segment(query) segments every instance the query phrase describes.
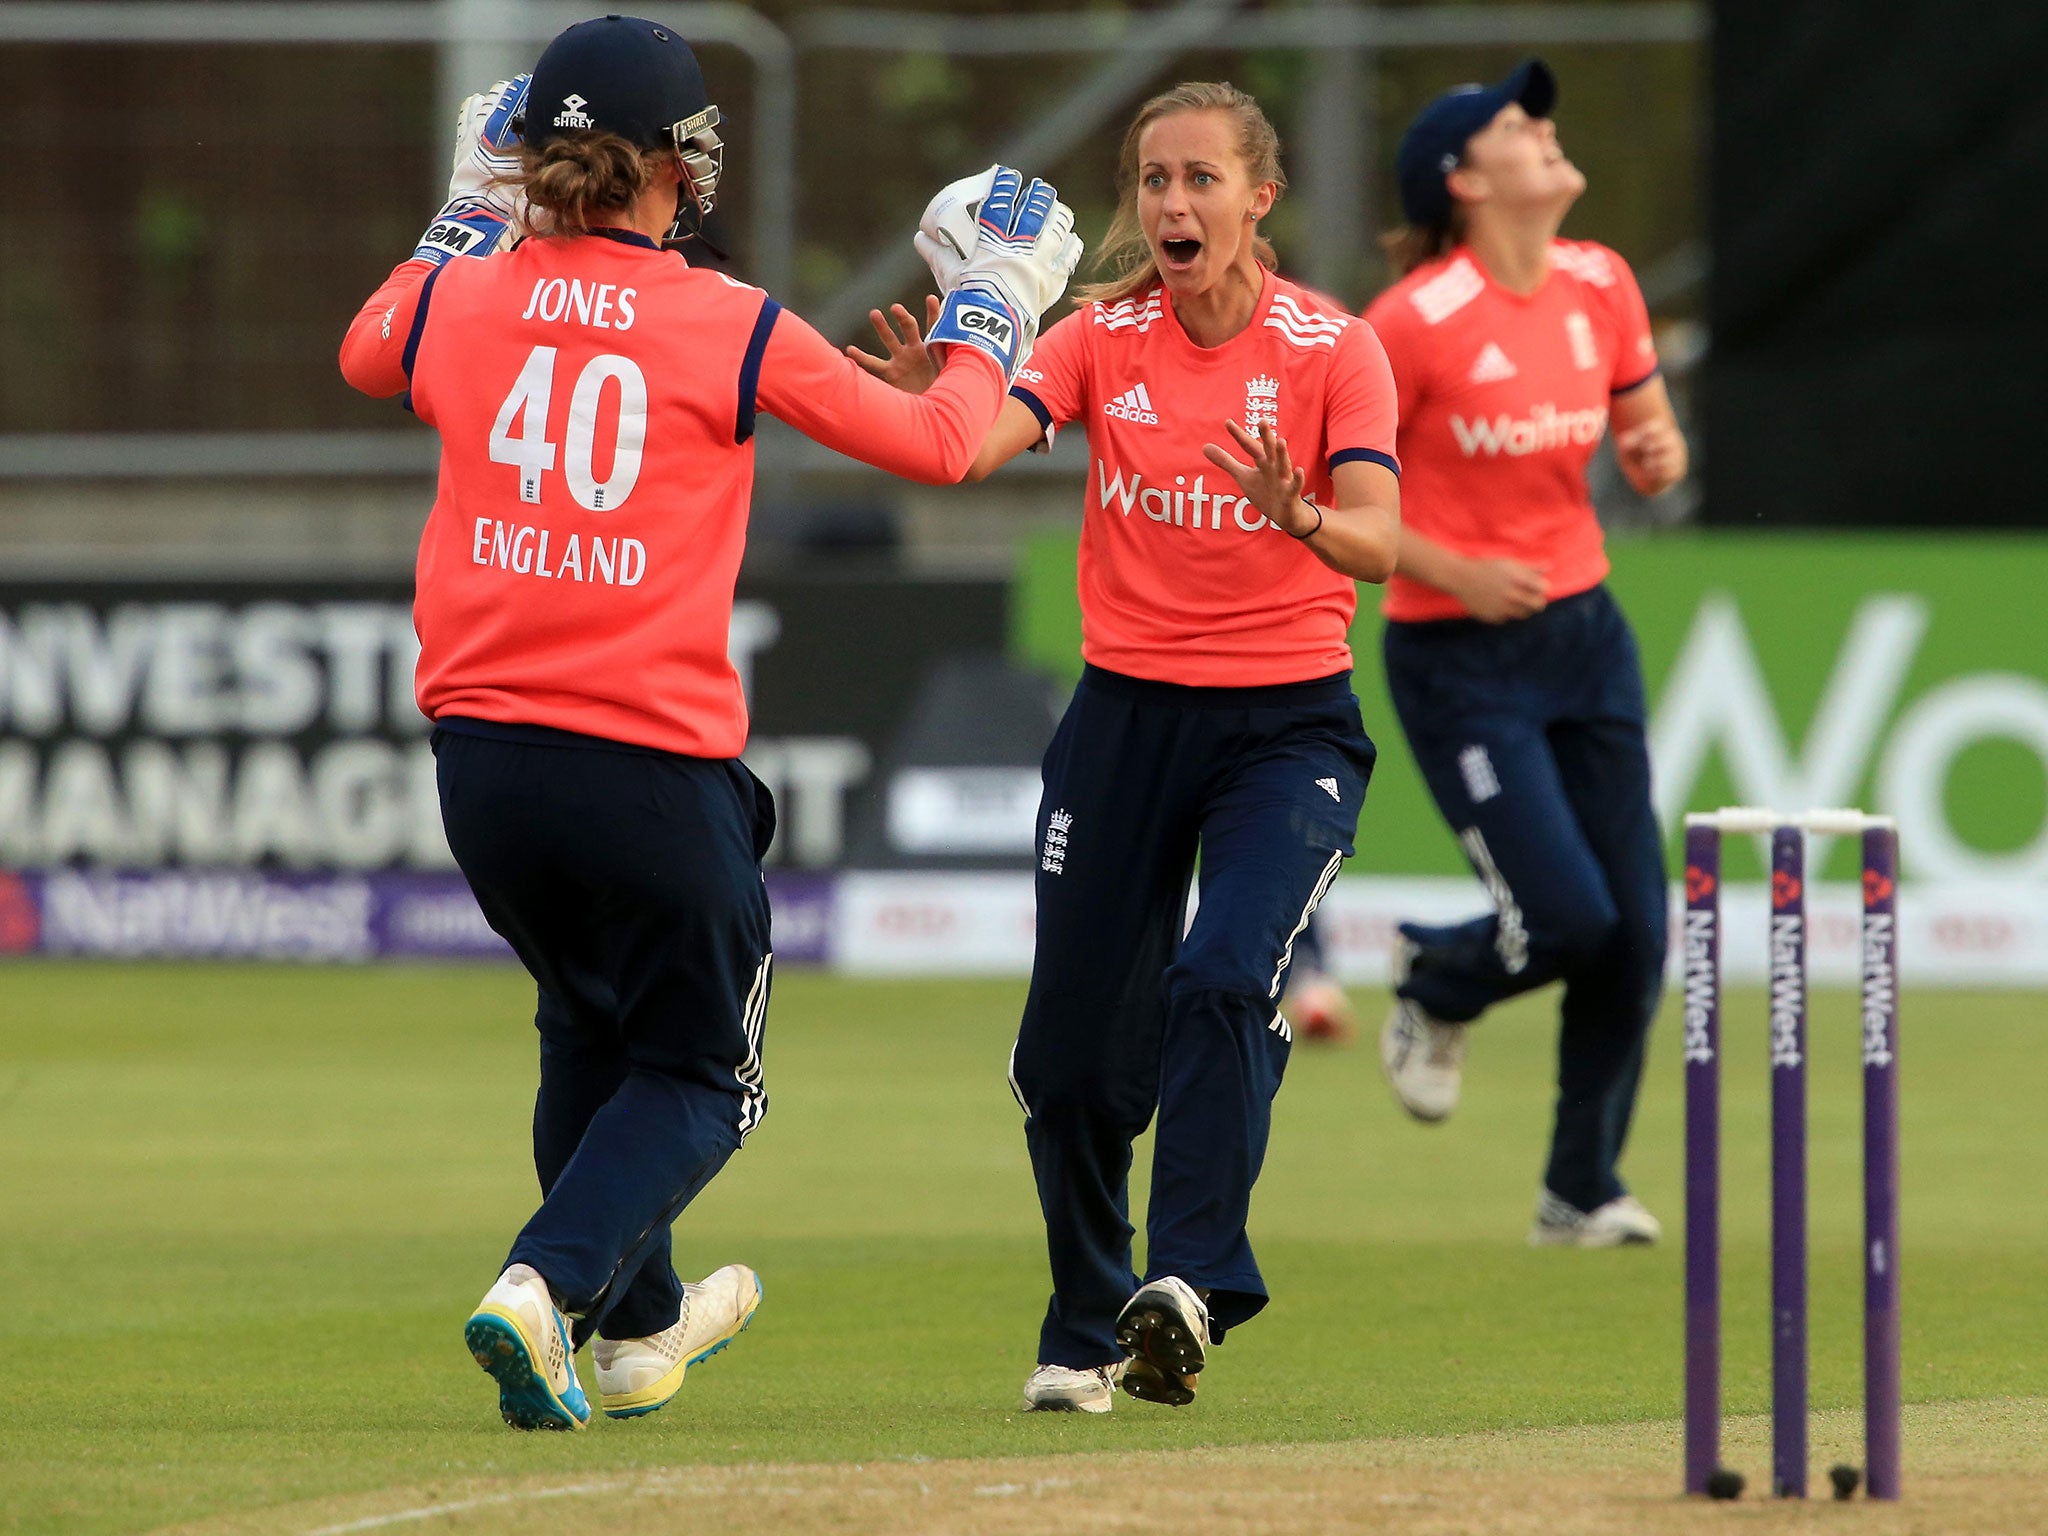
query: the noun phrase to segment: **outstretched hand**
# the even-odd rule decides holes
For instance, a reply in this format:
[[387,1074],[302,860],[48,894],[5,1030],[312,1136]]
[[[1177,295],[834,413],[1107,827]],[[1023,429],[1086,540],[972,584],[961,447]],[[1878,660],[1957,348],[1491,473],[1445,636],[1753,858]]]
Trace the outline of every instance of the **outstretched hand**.
[[[1073,215],[1051,184],[1000,164],[981,176],[945,188],[927,209],[914,243],[930,264],[943,293],[941,308],[928,333],[932,345],[967,346],[983,352],[1002,369],[1006,381],[1013,380],[1035,341],[1041,318],[1065,289],[1084,249],[1073,229]],[[970,230],[967,203],[976,202]]]
[[531,77],[524,73],[467,97],[458,109],[449,194],[450,203],[465,202],[494,210],[510,222],[523,213],[523,201],[506,185],[520,170],[520,139],[514,126],[524,111]]
[[[939,368],[925,341],[917,319],[903,304],[892,304],[887,317],[877,308],[868,315],[886,353],[879,358],[849,343],[845,350],[850,358],[871,373],[904,392],[922,394],[938,378]],[[937,295],[927,295],[925,329],[937,322],[942,303]]]
[[1248,455],[1249,462],[1241,461],[1219,445],[1208,444],[1202,449],[1207,460],[1231,475],[1249,502],[1274,525],[1297,538],[1312,534],[1321,522],[1320,514],[1302,500],[1306,482],[1306,471],[1293,465],[1286,442],[1270,424],[1262,423],[1256,437],[1234,421],[1225,424],[1234,443]]
[[514,240],[528,232],[528,206],[512,180],[520,166],[519,138],[514,126],[523,110],[531,76],[522,74],[466,98],[458,110],[448,199],[422,236],[412,256],[440,265],[459,255],[486,257],[504,244],[510,227]]

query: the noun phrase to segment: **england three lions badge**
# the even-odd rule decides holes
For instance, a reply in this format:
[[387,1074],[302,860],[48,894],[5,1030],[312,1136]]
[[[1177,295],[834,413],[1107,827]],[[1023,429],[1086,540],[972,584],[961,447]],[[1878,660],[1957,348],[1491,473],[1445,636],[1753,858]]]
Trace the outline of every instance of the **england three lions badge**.
[[1280,382],[1272,376],[1261,375],[1247,381],[1244,417],[1245,430],[1255,435],[1262,426],[1272,426],[1277,432],[1279,423],[1277,396]]

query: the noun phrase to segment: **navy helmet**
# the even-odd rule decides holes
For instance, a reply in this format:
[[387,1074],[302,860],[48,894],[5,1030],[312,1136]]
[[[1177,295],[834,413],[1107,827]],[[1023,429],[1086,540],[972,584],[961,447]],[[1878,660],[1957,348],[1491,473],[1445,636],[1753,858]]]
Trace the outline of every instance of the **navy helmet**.
[[1547,118],[1557,102],[1555,75],[1540,58],[1530,58],[1495,86],[1461,85],[1436,97],[1415,116],[1403,136],[1395,160],[1403,213],[1410,223],[1419,227],[1441,227],[1449,222],[1453,202],[1446,181],[1462,158],[1467,142],[1509,104],[1518,104],[1533,118]]
[[700,215],[712,208],[722,163],[722,142],[715,130],[723,118],[709,99],[701,68],[690,46],[671,30],[649,20],[613,14],[572,25],[550,43],[534,67],[519,131],[523,141],[537,150],[573,132],[610,132],[646,149],[672,148],[680,157]]

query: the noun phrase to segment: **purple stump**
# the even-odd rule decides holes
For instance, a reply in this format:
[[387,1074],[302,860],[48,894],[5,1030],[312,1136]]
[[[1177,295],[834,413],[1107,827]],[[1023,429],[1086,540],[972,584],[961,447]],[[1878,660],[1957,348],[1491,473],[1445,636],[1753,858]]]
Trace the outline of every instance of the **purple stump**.
[[1685,832],[1685,906],[1683,931],[1685,1120],[1685,1491],[1703,1495],[1718,1465],[1721,1411],[1719,1206],[1720,944],[1720,833],[1715,825],[1688,823]]
[[1807,1492],[1808,1345],[1806,1143],[1807,980],[1804,833],[1799,827],[1779,826],[1772,835],[1769,933],[1772,1209],[1773,1490],[1779,1497],[1804,1497]]
[[1894,1500],[1900,1496],[1901,1440],[1901,1348],[1898,1262],[1899,1196],[1898,1000],[1896,898],[1898,843],[1894,826],[1869,826],[1863,834],[1862,1031],[1864,1107],[1866,1477],[1869,1497]]

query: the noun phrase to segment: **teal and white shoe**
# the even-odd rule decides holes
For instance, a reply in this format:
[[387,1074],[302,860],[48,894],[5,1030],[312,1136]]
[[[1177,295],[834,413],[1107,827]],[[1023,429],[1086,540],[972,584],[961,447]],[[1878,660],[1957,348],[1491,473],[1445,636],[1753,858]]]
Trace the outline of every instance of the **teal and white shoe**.
[[578,1430],[588,1425],[591,1409],[574,1371],[569,1327],[540,1274],[525,1264],[508,1267],[465,1325],[464,1338],[474,1359],[499,1384],[501,1413],[506,1423],[518,1429]]
[[700,1283],[684,1285],[681,1313],[677,1323],[657,1335],[617,1341],[599,1338],[592,1345],[603,1411],[611,1418],[631,1418],[651,1414],[666,1405],[678,1392],[688,1369],[725,1349],[750,1324],[763,1293],[757,1274],[745,1265],[725,1265]]

